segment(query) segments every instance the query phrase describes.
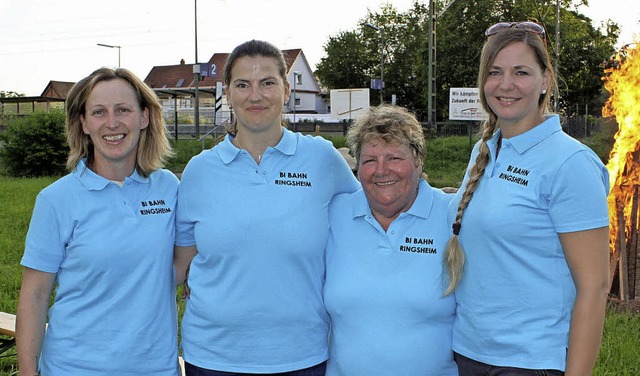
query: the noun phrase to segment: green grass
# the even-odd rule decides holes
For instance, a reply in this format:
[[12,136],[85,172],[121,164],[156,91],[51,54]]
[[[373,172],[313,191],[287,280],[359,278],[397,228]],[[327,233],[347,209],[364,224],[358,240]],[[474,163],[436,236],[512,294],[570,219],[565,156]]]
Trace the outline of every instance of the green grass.
[[[464,136],[453,136],[426,140],[426,154],[424,166],[424,170],[427,174],[429,183],[434,187],[459,186],[462,180],[467,164],[470,152],[470,142],[468,137]],[[167,162],[167,168],[174,172],[182,172],[190,158],[203,150],[202,143],[195,140],[172,140],[171,142],[176,153],[174,157],[170,158]],[[335,147],[338,148],[346,146],[346,140],[344,136],[322,136],[332,142]],[[213,145],[213,140],[209,138],[205,140],[205,149],[209,148]],[[475,142],[478,138],[474,138],[472,142]]]
[[0,230],[2,234],[0,238],[0,286],[0,311],[9,312],[15,312],[21,277],[19,262],[24,248],[24,238],[27,232],[35,198],[40,190],[53,182],[56,178],[43,178],[33,179],[0,177],[0,200],[3,204],[0,213]]
[[468,137],[462,136],[453,136],[449,137],[434,138],[426,140],[426,154],[424,164],[424,170],[428,176],[427,181],[434,187],[459,187],[462,181],[467,166],[471,148],[477,139],[474,138],[471,143]]
[[[36,179],[16,178],[9,178],[0,176],[0,201],[2,205],[0,212],[0,311],[12,313],[16,312],[18,298],[22,275],[22,268],[19,264],[24,248],[24,241],[28,227],[36,195],[43,188],[53,182],[56,178],[40,178]],[[14,349],[0,358],[0,375],[13,375],[18,367]]]
[[[21,179],[0,176],[0,200],[2,207],[0,214],[0,311],[15,313],[22,274],[22,268],[19,264],[24,248],[24,241],[28,227],[35,198],[40,190],[53,182],[57,178]],[[607,316],[602,347],[594,375],[599,376],[630,376],[640,375],[640,315],[609,309]],[[425,163],[425,170],[429,176],[429,183],[436,187],[451,186],[458,186],[462,178],[468,160],[470,144],[467,136],[428,139]],[[202,143],[194,140],[181,140],[174,144],[176,155],[169,161],[167,168],[175,172],[181,172],[189,159],[202,150]],[[0,376],[12,376],[17,374],[17,361],[14,352],[10,352],[0,359]],[[602,145],[609,141],[595,137],[587,141],[605,159],[609,149]],[[330,137],[336,147],[344,146],[344,137]],[[205,148],[210,148],[212,141],[206,141]],[[178,308],[183,309],[182,300]]]
[[[192,157],[200,153],[203,149],[203,143],[196,140],[171,140],[171,143],[174,149],[175,154],[167,162],[166,168],[174,172],[182,172],[190,159]],[[204,148],[207,149],[211,147],[213,143],[213,139],[211,137],[207,137],[204,141]]]
[[640,375],[640,313],[622,312],[610,308],[607,313],[603,339],[598,361],[594,370],[594,375],[605,376],[636,376]]

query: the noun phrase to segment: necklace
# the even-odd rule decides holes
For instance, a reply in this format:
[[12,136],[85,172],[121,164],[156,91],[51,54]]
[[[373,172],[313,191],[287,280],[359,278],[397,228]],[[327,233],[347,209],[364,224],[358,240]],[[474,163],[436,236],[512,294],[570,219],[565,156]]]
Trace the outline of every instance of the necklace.
[[257,163],[260,163],[261,161],[261,154],[258,154],[257,157],[247,149],[244,147],[242,145],[236,136],[233,140],[234,140],[237,145],[236,146],[250,154],[256,161],[257,159]]

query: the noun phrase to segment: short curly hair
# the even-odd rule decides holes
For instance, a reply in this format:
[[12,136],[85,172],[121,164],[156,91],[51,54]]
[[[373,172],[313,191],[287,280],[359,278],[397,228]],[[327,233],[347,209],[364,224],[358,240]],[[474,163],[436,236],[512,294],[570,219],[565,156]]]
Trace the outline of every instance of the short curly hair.
[[364,143],[373,140],[381,140],[388,144],[399,144],[408,146],[413,152],[416,161],[423,161],[425,154],[425,142],[422,126],[413,113],[403,107],[383,104],[382,106],[373,107],[365,114],[357,119],[356,123],[350,128],[347,134],[347,144],[354,155],[359,166],[361,150]]

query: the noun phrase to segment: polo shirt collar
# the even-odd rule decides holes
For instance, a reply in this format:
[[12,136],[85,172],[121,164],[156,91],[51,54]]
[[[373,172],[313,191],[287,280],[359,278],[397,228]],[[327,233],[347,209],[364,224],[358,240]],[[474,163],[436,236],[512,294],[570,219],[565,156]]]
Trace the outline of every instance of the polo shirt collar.
[[360,189],[353,193],[354,200],[353,211],[353,217],[354,219],[358,217],[363,217],[371,213],[371,211],[363,188]]
[[[434,193],[429,184],[422,178],[420,180],[417,197],[409,209],[405,214],[423,218],[428,218],[433,207]],[[367,200],[364,190],[362,188],[354,193],[355,201],[353,212],[353,218],[364,217],[372,213],[371,209]]]
[[[562,130],[559,119],[559,115],[554,114],[545,116],[545,121],[526,132],[517,136],[510,138],[507,140],[502,140],[509,142],[518,153],[521,154],[548,138],[553,134]],[[501,129],[493,136],[493,141],[496,142],[501,134]]]
[[421,178],[419,185],[418,194],[413,204],[406,213],[414,216],[424,218],[428,218],[431,212],[433,206],[434,196],[434,192],[429,185],[425,180]]
[[[73,172],[73,174],[87,190],[102,190],[112,181],[97,174],[86,166],[86,158],[83,158],[77,165]],[[148,183],[148,179],[140,175],[136,169],[134,169],[133,173],[127,178],[135,181],[139,183]]]
[[[234,137],[228,134],[227,134],[218,149],[218,154],[224,164],[229,164],[239,155],[241,150],[234,145],[231,142]],[[279,143],[273,148],[288,156],[294,155],[297,147],[296,137],[294,133],[284,128],[282,128],[283,135]]]

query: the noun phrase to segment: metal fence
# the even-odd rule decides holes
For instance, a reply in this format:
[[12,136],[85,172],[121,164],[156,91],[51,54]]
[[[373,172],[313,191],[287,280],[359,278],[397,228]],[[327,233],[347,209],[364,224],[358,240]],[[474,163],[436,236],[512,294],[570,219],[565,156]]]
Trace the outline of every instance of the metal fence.
[[[422,122],[426,137],[470,136],[475,138],[481,132],[482,122],[476,121],[445,121],[433,123]],[[328,122],[321,120],[311,120],[307,117],[293,123],[290,118],[288,128],[293,131],[312,134],[345,135],[354,120],[347,120],[336,122]],[[564,131],[571,136],[578,139],[588,137],[601,130],[601,122],[594,117],[575,117],[561,118],[561,123]],[[225,128],[215,125],[221,121],[220,115],[217,116],[213,108],[201,107],[199,111],[199,135],[202,136],[211,131],[214,138],[225,132]],[[192,108],[178,109],[177,115],[178,119],[178,137],[183,138],[196,136],[194,113]],[[175,136],[175,128],[174,124],[176,115],[173,110],[164,110],[164,116],[170,135]],[[230,112],[224,112],[222,116],[223,123],[229,123],[231,116]]]

